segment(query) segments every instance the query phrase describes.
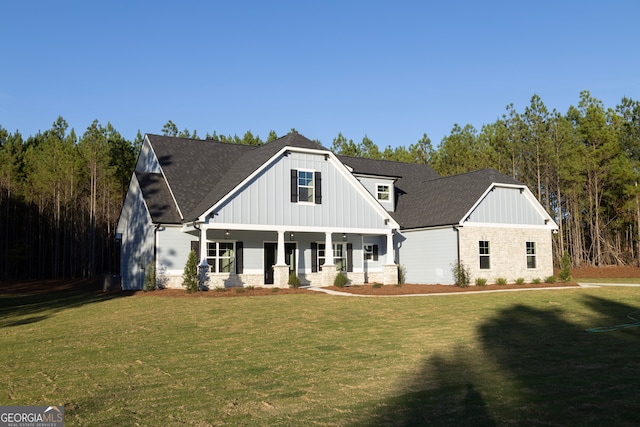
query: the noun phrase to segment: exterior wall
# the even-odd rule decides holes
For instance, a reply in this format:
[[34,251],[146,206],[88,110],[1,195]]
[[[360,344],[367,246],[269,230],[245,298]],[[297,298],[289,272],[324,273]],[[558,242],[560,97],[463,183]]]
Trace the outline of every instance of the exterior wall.
[[146,266],[153,260],[154,242],[154,225],[143,201],[142,194],[135,175],[131,181],[116,232],[121,234],[121,264],[120,268],[122,280],[122,288],[125,290],[142,289],[143,285]]
[[377,199],[377,185],[388,185],[390,189],[390,199],[387,201],[378,200],[381,205],[388,211],[394,211],[394,202],[395,198],[394,189],[394,181],[391,179],[387,179],[380,177],[369,177],[357,176],[357,178],[369,193],[372,194],[375,199]]
[[140,172],[163,173],[154,152],[151,150],[150,145],[146,138],[145,139],[142,146],[140,152],[136,165],[135,170]]
[[537,201],[532,201],[528,196],[528,192],[520,191],[519,188],[495,187],[485,197],[481,202],[470,214],[468,221],[478,223],[494,223],[524,225],[544,225],[544,219],[541,215],[540,211],[536,208]]
[[157,246],[156,253],[156,261],[157,281],[159,286],[164,287],[170,287],[168,283],[174,281],[172,277],[179,277],[179,287],[181,287],[182,281],[182,276],[191,248],[191,241],[199,241],[199,236],[192,234],[183,232],[181,226],[163,226],[159,227],[156,233]]
[[[362,188],[349,181],[329,158],[322,154],[314,154],[292,152],[281,157],[249,182],[240,192],[220,206],[210,218],[210,223],[268,225],[285,225],[320,228],[324,227],[343,228],[379,228],[383,234],[388,227],[384,224],[384,218],[376,204]],[[317,205],[310,203],[291,203],[291,169],[320,171],[322,175],[322,203]]]
[[451,269],[458,259],[457,242],[457,232],[453,227],[412,231],[404,229],[401,233],[399,257],[399,263],[405,272],[405,282],[413,284],[453,284],[454,280]]
[[[462,263],[469,268],[472,282],[477,278],[485,278],[490,283],[495,283],[497,278],[504,278],[511,284],[518,278],[524,278],[528,283],[536,278],[543,279],[553,274],[552,245],[551,230],[542,228],[488,227],[472,226],[460,228],[460,255]],[[490,242],[490,269],[479,269],[479,250],[478,245],[481,240]],[[536,242],[536,269],[528,269],[526,259],[526,242]]]

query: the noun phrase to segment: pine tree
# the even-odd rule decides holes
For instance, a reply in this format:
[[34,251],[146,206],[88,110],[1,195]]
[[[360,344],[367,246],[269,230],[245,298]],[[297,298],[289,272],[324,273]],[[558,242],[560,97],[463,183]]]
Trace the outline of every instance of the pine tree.
[[182,286],[185,287],[186,291],[189,293],[197,292],[198,288],[198,272],[197,259],[195,251],[191,250],[184,268],[183,277],[183,282]]

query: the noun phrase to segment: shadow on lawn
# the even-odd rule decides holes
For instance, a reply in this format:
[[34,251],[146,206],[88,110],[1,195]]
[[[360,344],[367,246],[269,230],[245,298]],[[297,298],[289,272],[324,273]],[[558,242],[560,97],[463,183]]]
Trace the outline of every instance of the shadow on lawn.
[[0,328],[17,326],[35,323],[49,318],[56,313],[64,310],[89,304],[97,303],[129,295],[127,292],[114,292],[104,293],[99,291],[79,290],[77,291],[62,291],[15,295],[0,295]]
[[426,360],[418,375],[392,398],[379,403],[368,421],[356,425],[397,426],[427,425],[433,426],[554,425],[638,425],[640,418],[637,405],[637,392],[640,388],[640,328],[621,329],[605,333],[586,333],[585,328],[617,325],[632,322],[626,316],[640,308],[589,295],[581,302],[594,312],[588,324],[571,323],[572,313],[556,308],[543,309],[520,305],[504,309],[477,327],[478,338],[482,344],[481,354],[469,355],[462,346],[457,348],[453,356],[435,355]]

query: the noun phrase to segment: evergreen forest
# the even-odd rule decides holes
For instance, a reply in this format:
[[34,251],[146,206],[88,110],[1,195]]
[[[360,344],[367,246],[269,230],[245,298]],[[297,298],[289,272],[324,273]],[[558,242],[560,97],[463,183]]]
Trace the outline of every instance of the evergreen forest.
[[[640,102],[624,98],[614,107],[606,106],[587,91],[582,91],[577,106],[570,106],[566,112],[550,111],[539,96],[534,95],[522,112],[510,104],[493,123],[486,124],[479,130],[470,125],[454,125],[449,133],[434,147],[427,134],[411,145],[381,148],[365,135],[359,143],[338,133],[328,148],[337,154],[396,161],[428,164],[444,177],[484,168],[493,168],[526,184],[559,225],[559,232],[554,237],[554,257],[557,266],[563,253],[567,252],[573,266],[640,265]],[[120,272],[115,232],[120,211],[143,138],[140,131],[133,141],[125,139],[110,123],[102,124],[95,120],[80,135],[59,116],[48,130],[24,137],[18,130],[12,133],[0,126],[0,280],[85,278]],[[231,143],[260,145],[278,138],[273,130],[264,140],[248,131],[243,136],[218,134],[214,131],[204,137]],[[160,131],[165,135],[202,139],[195,131],[181,130],[170,119]]]

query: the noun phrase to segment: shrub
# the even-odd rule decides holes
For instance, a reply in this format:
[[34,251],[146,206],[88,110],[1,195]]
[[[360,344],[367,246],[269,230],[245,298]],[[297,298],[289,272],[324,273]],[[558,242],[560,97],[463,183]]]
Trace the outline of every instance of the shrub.
[[404,265],[398,265],[398,284],[402,285],[403,284],[405,283],[406,275],[406,269]]
[[486,286],[487,283],[487,279],[483,278],[476,278],[475,281],[475,285],[478,286]]
[[281,289],[278,287],[274,287],[273,289],[272,287],[272,292],[276,293],[277,292]]
[[214,288],[216,292],[225,292],[226,290],[226,288],[221,286],[217,286]]
[[455,285],[459,287],[464,288],[468,287],[470,283],[470,273],[468,268],[463,263],[459,262],[460,263],[455,263],[451,265],[452,273],[454,280]]
[[561,259],[561,268],[559,274],[559,279],[563,282],[567,282],[571,280],[571,263],[569,255],[567,251],[564,251],[563,255]]
[[534,284],[540,284],[542,282],[540,278],[534,278],[532,282]]
[[239,287],[235,289],[236,293],[244,293],[245,291],[246,290],[242,287]]
[[194,250],[192,249],[189,254],[187,261],[184,268],[183,277],[183,281],[182,286],[185,287],[187,292],[190,293],[197,292],[198,288],[198,269],[196,255]]
[[346,276],[341,272],[339,272],[336,276],[334,280],[334,286],[341,288],[345,287],[348,283],[348,280]]
[[146,293],[146,291],[152,291],[157,289],[155,262],[151,260],[146,268],[144,280],[144,285],[143,289]]
[[525,283],[525,279],[523,278],[517,278],[515,282],[515,284],[519,285],[523,285]]
[[301,283],[299,277],[293,272],[292,272],[289,274],[288,283],[292,288],[299,288]]
[[556,282],[556,277],[552,275],[553,276],[549,276],[544,279],[544,282],[547,283],[551,284]]
[[507,279],[500,277],[498,278],[496,278],[496,284],[499,285],[506,285],[507,283]]
[[382,286],[382,284],[377,282],[372,284],[372,288],[381,288]]
[[245,289],[250,290],[254,290],[255,288],[255,286],[251,285],[245,287],[247,288]]

